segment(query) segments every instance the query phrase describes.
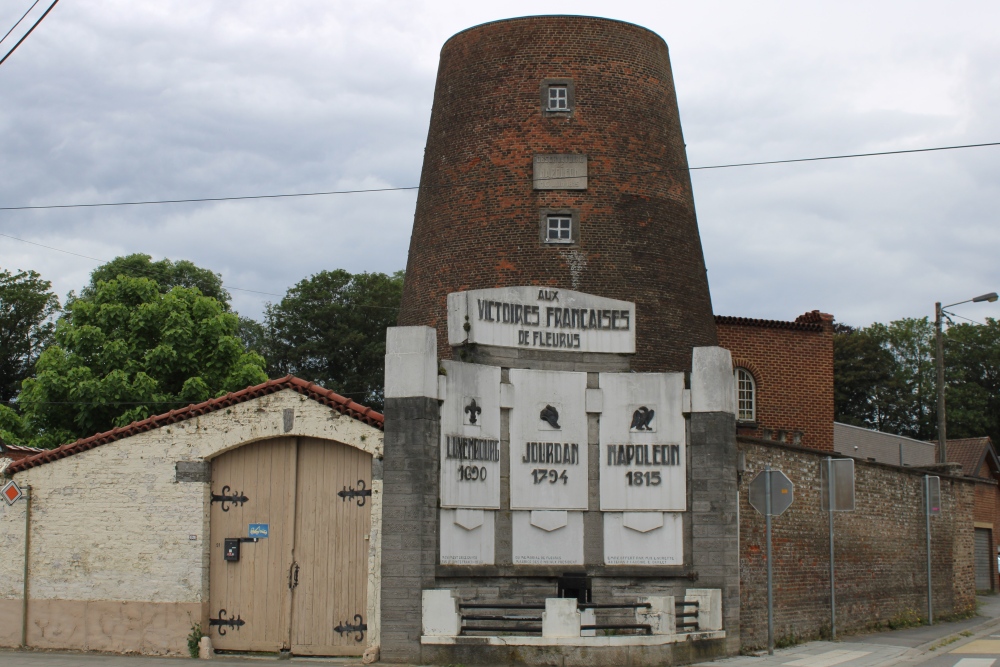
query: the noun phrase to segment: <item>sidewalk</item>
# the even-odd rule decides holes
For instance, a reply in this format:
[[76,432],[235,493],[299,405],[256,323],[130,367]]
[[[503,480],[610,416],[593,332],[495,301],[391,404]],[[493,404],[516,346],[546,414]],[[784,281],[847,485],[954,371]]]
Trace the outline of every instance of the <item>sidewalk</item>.
[[[853,635],[837,641],[816,641],[774,651],[774,655],[742,656],[701,663],[698,667],[886,667],[892,665],[917,665],[936,658],[943,659],[948,653],[980,637],[1000,632],[1000,596],[977,597],[979,615],[970,619],[864,635]],[[961,658],[955,657],[941,664],[956,664]],[[944,641],[957,638],[954,642],[943,645]]]
[[[979,597],[979,616],[967,620],[865,635],[849,636],[843,641],[817,641],[775,651],[774,656],[742,656],[701,663],[700,667],[885,667],[893,665],[901,667],[923,664],[927,667],[952,667],[963,658],[949,654],[965,645],[974,648],[979,638],[994,635],[996,639],[986,639],[992,647],[994,641],[1000,642],[1000,596]],[[96,667],[141,667],[204,664],[189,659],[78,653],[11,651],[0,649],[0,666],[5,667],[73,667],[92,665]],[[324,659],[294,658],[289,661],[279,661],[275,656],[257,657],[229,657],[217,656],[212,664],[241,664],[247,666],[263,663],[296,664],[308,663],[338,667],[361,667],[358,659]],[[974,659],[960,667],[986,667],[987,660],[978,662]],[[930,649],[953,637],[960,639],[936,651]],[[962,637],[963,631],[971,634]]]

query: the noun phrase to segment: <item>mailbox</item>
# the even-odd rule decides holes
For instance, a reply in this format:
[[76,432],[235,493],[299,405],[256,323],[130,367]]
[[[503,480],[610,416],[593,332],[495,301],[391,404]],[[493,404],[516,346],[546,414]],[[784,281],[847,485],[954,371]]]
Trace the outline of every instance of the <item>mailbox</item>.
[[240,560],[240,550],[241,538],[224,538],[224,561],[237,562]]

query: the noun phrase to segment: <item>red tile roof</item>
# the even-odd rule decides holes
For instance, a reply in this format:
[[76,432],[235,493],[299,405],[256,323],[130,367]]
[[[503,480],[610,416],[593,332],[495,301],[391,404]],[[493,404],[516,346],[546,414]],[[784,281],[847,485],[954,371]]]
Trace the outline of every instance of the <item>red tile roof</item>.
[[987,451],[991,443],[990,438],[986,436],[973,438],[947,440],[946,451],[948,462],[961,463],[964,476],[990,478],[989,470],[982,470],[982,465],[987,456]]
[[67,457],[96,447],[157,428],[202,415],[224,408],[287,389],[293,390],[331,408],[381,430],[384,426],[384,416],[379,413],[318,385],[290,375],[280,379],[273,380],[213,399],[158,415],[63,445],[12,463],[5,472],[11,474]]
[[718,315],[715,316],[716,324],[759,327],[765,328],[782,329],[817,332],[822,332],[825,328],[824,322],[832,322],[832,317],[815,310],[798,317],[794,322]]
[[34,455],[44,451],[43,449],[39,448],[8,444],[0,441],[0,455],[10,459],[15,462]]

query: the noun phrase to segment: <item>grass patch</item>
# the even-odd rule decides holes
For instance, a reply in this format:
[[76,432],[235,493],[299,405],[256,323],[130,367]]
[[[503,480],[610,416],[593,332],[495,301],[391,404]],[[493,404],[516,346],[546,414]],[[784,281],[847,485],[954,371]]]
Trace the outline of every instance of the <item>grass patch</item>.
[[195,623],[192,627],[191,631],[187,638],[187,644],[189,652],[191,658],[195,659],[199,658],[200,639],[205,636],[199,623]]

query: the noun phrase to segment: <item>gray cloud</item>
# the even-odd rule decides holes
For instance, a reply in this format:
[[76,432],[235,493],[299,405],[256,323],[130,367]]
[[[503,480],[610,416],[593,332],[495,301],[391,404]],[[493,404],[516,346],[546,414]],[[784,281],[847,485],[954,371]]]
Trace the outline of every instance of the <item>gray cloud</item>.
[[[83,0],[60,5],[0,70],[0,203],[8,205],[216,196],[412,185],[418,181],[440,45],[454,32],[487,20],[526,14],[571,11],[629,20],[659,32],[669,44],[691,165],[699,165],[1000,140],[1000,71],[994,33],[1000,8],[984,1],[944,7],[934,3],[655,2],[577,3],[337,2],[310,0],[280,6],[258,0],[136,3]],[[693,173],[695,193],[715,307],[718,313],[787,319],[816,307],[854,324],[929,313],[935,300],[955,301],[1000,287],[995,257],[1000,235],[995,213],[1000,179],[1000,148]],[[279,294],[300,279],[322,269],[390,271],[404,267],[415,196],[410,192],[283,200],[36,212],[0,212],[0,232],[98,258],[133,252],[189,259],[220,272],[230,285]],[[0,267],[37,269],[63,292],[81,287],[95,262],[0,238]],[[256,317],[270,297],[234,292],[236,309]],[[31,1],[15,0],[0,5],[0,27],[9,26]],[[995,306],[960,311],[976,318],[996,314]]]

